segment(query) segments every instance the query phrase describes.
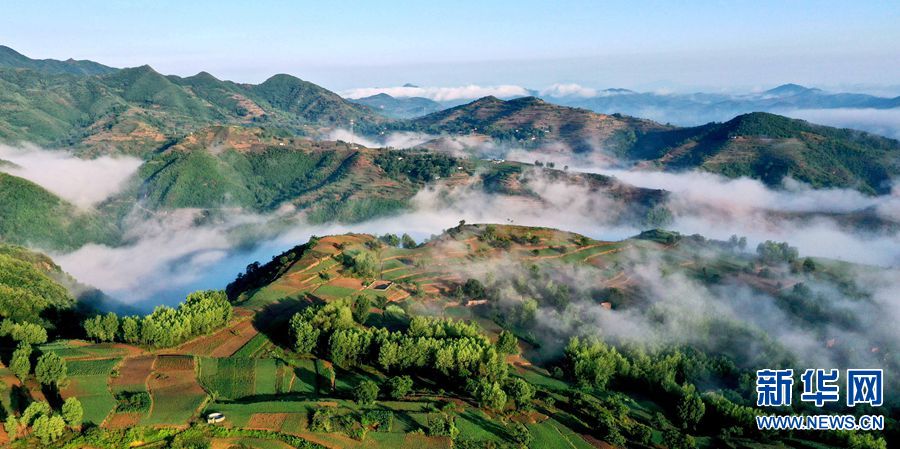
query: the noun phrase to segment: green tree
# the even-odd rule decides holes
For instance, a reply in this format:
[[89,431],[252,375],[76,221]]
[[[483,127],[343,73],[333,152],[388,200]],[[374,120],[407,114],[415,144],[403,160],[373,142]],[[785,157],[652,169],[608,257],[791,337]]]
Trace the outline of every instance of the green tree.
[[667,427],[663,433],[663,439],[665,444],[668,449],[697,449],[697,444],[692,436],[683,434],[673,427]]
[[311,353],[317,346],[320,333],[320,330],[304,318],[303,314],[297,313],[291,318],[290,327],[294,342],[294,349],[299,353]]
[[412,237],[405,233],[401,236],[401,239],[403,248],[410,249],[417,247],[417,243],[415,241]]
[[805,258],[802,265],[803,271],[808,273],[813,272],[817,269],[815,262],[809,257]]
[[65,379],[67,375],[67,368],[65,360],[55,353],[50,352],[43,355],[39,358],[35,367],[35,374],[38,381],[44,385],[57,385]]
[[19,426],[18,421],[14,415],[9,414],[6,419],[4,425],[4,429],[9,437],[10,441],[14,441],[18,434]]
[[45,445],[49,444],[59,439],[63,434],[65,430],[65,421],[59,416],[55,415],[51,416],[47,415],[42,415],[35,420],[32,427],[34,435]]
[[138,317],[129,317],[131,316],[122,318],[121,327],[122,341],[129,343],[136,343],[140,341],[140,322]]
[[517,408],[521,409],[530,406],[531,402],[534,398],[535,390],[528,382],[520,378],[507,379],[506,390],[508,398],[512,399],[516,405]]
[[411,390],[413,385],[413,381],[411,377],[406,375],[395,376],[388,379],[387,384],[388,394],[391,399],[403,399]]
[[505,354],[515,354],[519,353],[518,340],[516,336],[511,332],[507,330],[503,330],[499,335],[496,346],[498,351]]
[[514,422],[509,429],[510,436],[512,437],[513,441],[517,443],[521,448],[526,448],[533,442],[533,438],[529,429],[523,424],[519,422]]
[[81,426],[84,412],[81,402],[76,397],[71,397],[66,399],[62,406],[61,412],[64,419],[69,426],[73,428],[77,428]]
[[504,408],[507,401],[507,396],[498,382],[493,382],[481,381],[476,390],[476,399],[482,407],[494,410],[501,410]]
[[677,415],[682,429],[689,430],[693,429],[702,418],[705,412],[705,406],[700,396],[696,393],[696,389],[691,385],[687,385],[683,390],[677,408]]
[[372,405],[376,400],[379,393],[379,386],[373,381],[369,380],[365,380],[361,382],[354,388],[353,393],[354,398],[360,405]]
[[357,295],[354,300],[352,310],[355,321],[361,324],[364,324],[368,318],[370,313],[371,303],[368,297],[364,295]]
[[42,344],[47,341],[47,331],[41,326],[37,324],[25,322],[26,323],[17,323],[6,318],[0,325],[0,336],[8,336],[18,342],[24,343],[29,345]]
[[35,419],[40,416],[49,415],[51,412],[51,406],[45,401],[36,401],[30,403],[23,412],[20,418],[20,422],[26,426],[32,425]]
[[31,363],[30,358],[32,351],[32,349],[30,345],[21,342],[11,356],[10,369],[20,380],[24,381],[27,377],[31,370]]

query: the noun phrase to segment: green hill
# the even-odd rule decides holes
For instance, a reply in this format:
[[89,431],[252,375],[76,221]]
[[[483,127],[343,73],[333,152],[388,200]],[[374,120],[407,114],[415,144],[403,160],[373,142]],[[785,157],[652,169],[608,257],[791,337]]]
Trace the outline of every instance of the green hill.
[[0,318],[23,322],[43,323],[42,313],[49,308],[64,309],[70,308],[75,303],[75,297],[60,283],[67,277],[57,265],[47,256],[33,252],[21,247],[0,243]]
[[739,116],[725,123],[714,123],[698,127],[649,132],[641,135],[628,153],[634,159],[648,161],[663,168],[675,170],[697,168],[731,177],[745,176],[761,180],[771,185],[778,185],[786,175],[818,188],[829,187],[853,188],[871,194],[884,194],[890,192],[890,180],[900,174],[900,141],[853,130],[832,128],[768,113],[753,113]]
[[0,172],[0,241],[17,244],[58,249],[74,249],[88,242],[115,243],[118,238],[118,230],[114,223],[94,212],[83,211],[30,181]]
[[890,181],[900,175],[900,141],[859,131],[822,126],[769,113],[754,113],[742,115],[724,123],[712,123],[698,127],[678,128],[625,116],[597,114],[587,110],[558,106],[530,97],[504,101],[490,96],[468,104],[438,112],[392,126],[433,133],[480,135],[526,148],[539,148],[543,145],[564,141],[574,155],[601,154],[604,158],[614,157],[651,167],[668,170],[700,169],[730,177],[747,176],[777,187],[786,175],[819,188],[853,188],[869,194],[884,194],[890,192]]
[[0,67],[7,68],[29,69],[48,74],[98,75],[106,74],[115,72],[117,69],[110,67],[88,60],[79,60],[69,59],[64,61],[49,59],[38,60],[29,58],[6,46],[0,45]]
[[0,142],[30,142],[45,146],[68,147],[94,153],[129,153],[142,155],[163,148],[192,131],[215,125],[263,125],[285,129],[295,135],[317,135],[323,127],[349,127],[352,119],[356,130],[375,133],[388,120],[366,107],[348,102],[330,91],[288,75],[277,75],[257,86],[219,80],[204,71],[192,77],[163,76],[148,66],[98,72],[95,76],[83,76],[64,71],[42,71],[31,64],[0,64]]
[[564,142],[576,153],[588,153],[600,148],[623,149],[631,143],[631,136],[636,132],[670,129],[651,121],[624,116],[599,114],[586,110],[555,105],[533,97],[524,97],[506,101],[493,97],[486,97],[470,103],[430,114],[398,125],[410,129],[436,134],[446,133],[455,134],[481,134],[496,139],[529,147],[534,147],[551,142]]

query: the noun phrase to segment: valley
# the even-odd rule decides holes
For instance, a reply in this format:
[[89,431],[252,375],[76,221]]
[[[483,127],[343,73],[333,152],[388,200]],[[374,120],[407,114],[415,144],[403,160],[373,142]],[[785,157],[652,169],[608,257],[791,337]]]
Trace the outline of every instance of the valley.
[[[293,75],[277,74],[254,84],[222,80],[205,71],[192,76],[163,75],[148,65],[121,69],[85,60],[33,59],[0,45],[0,421],[0,446],[16,448],[419,448],[712,448],[883,449],[898,439],[900,402],[888,392],[881,408],[833,403],[818,408],[803,400],[776,410],[757,405],[755,374],[762,369],[795,369],[815,367],[900,369],[897,299],[900,261],[900,141],[861,131],[824,126],[738,105],[726,120],[682,126],[606,110],[618,100],[550,101],[533,96],[447,101],[377,95],[351,100]],[[884,414],[883,431],[760,431],[755,417],[770,414]],[[765,94],[798,102],[877,101],[867,97],[841,97],[784,86]],[[885,376],[885,392],[900,387],[895,376]]]

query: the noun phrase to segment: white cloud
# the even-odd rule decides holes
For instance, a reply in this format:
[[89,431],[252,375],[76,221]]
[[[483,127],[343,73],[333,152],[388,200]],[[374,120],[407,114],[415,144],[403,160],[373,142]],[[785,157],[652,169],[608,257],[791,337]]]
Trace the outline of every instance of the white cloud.
[[88,208],[104,200],[121,189],[142,163],[140,159],[122,156],[118,157],[104,156],[94,159],[81,159],[66,151],[60,150],[55,151],[45,150],[32,146],[17,148],[0,145],[0,158],[11,162],[17,166],[0,167],[4,171],[12,175],[27,179],[82,208]]
[[858,108],[839,108],[837,109],[804,109],[779,111],[779,113],[792,117],[806,120],[815,123],[831,126],[857,129],[885,136],[896,139],[900,139],[900,108],[886,109]]
[[362,98],[382,93],[395,97],[422,97],[441,102],[442,101],[470,100],[490,96],[505,98],[531,95],[524,87],[513,85],[482,86],[471,84],[466,86],[448,87],[414,87],[406,86],[377,88],[379,87],[353,89],[343,92],[342,96],[346,98]]
[[582,86],[578,84],[570,83],[572,84],[564,84],[556,83],[541,91],[541,95],[553,97],[579,97],[588,98],[597,96],[598,93],[596,89]]

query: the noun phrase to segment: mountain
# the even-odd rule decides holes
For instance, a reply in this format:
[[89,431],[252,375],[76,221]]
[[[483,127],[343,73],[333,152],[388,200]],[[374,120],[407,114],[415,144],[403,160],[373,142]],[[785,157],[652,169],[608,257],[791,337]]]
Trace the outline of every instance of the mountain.
[[643,167],[676,171],[696,168],[730,177],[747,176],[777,187],[786,175],[819,188],[839,187],[856,189],[869,194],[882,194],[890,192],[890,181],[900,175],[900,141],[858,131],[822,126],[769,113],[744,114],[723,123],[711,123],[696,127],[680,128],[617,114],[611,115],[599,114],[583,109],[554,105],[532,97],[504,101],[493,97],[487,97],[468,104],[402,123],[410,129],[436,134],[483,136],[475,145],[484,145],[486,140],[521,148],[560,152],[554,145],[563,141],[574,156],[599,156],[606,159],[637,162]]
[[118,230],[116,225],[94,211],[84,211],[41,187],[27,180],[0,172],[0,242],[56,249],[68,250],[77,248],[89,242],[115,244],[118,240]]
[[535,97],[523,97],[506,101],[490,96],[456,107],[437,112],[406,122],[402,126],[412,130],[436,134],[481,134],[492,138],[526,146],[549,142],[563,142],[575,153],[588,153],[597,148],[618,148],[628,145],[632,133],[668,129],[668,127],[649,121],[626,116],[598,114],[584,109],[572,108],[551,104]]
[[28,142],[50,147],[67,147],[90,153],[127,153],[143,155],[166,146],[193,131],[214,125],[250,125],[282,128],[298,135],[318,135],[325,129],[350,126],[351,120],[358,132],[377,133],[388,119],[363,106],[348,102],[332,92],[313,84],[288,75],[276,75],[258,85],[241,84],[219,80],[204,71],[192,77],[164,76],[147,65],[100,73],[95,76],[39,71],[33,68],[0,68],[0,102],[4,111],[0,116],[0,141],[9,143]]
[[356,99],[348,100],[352,102],[370,107],[379,113],[387,117],[401,119],[415,118],[422,116],[444,109],[442,104],[426,98],[418,97],[412,97],[396,98],[384,93],[380,93],[372,96]]
[[683,126],[693,126],[710,122],[726,121],[738,115],[753,112],[768,112],[786,114],[796,110],[853,108],[870,109],[890,109],[900,107],[900,97],[888,98],[852,93],[834,93],[790,83],[758,93],[745,94],[699,93],[680,94],[670,93],[636,92],[623,89],[608,89],[600,91],[594,97],[562,96],[549,95],[544,98],[551,102],[563,105],[586,108],[599,113],[620,113]]
[[38,60],[29,58],[6,46],[0,45],[0,68],[23,69],[27,69],[36,71],[47,74],[99,75],[107,74],[115,72],[116,68],[110,67],[88,60],[79,60],[69,59],[64,61],[49,59]]
[[852,130],[832,128],[762,112],[742,115],[724,123],[713,123],[697,127],[648,132],[640,135],[627,156],[663,169],[678,170],[697,168],[731,177],[744,176],[762,180],[770,185],[778,185],[786,175],[807,183],[815,188],[836,187],[856,189],[869,194],[884,194],[890,192],[890,183],[900,172],[900,141]]

